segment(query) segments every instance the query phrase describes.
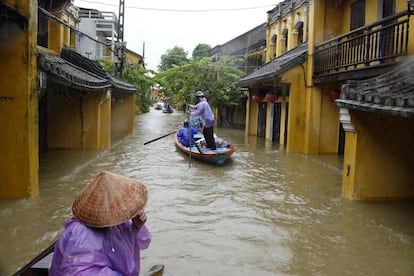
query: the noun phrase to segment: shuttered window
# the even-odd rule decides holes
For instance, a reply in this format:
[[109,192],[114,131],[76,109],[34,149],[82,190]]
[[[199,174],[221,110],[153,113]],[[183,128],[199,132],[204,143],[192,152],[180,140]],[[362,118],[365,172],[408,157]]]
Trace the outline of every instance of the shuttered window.
[[365,25],[365,0],[357,0],[351,4],[351,15],[350,26],[350,30],[352,30],[356,29]]

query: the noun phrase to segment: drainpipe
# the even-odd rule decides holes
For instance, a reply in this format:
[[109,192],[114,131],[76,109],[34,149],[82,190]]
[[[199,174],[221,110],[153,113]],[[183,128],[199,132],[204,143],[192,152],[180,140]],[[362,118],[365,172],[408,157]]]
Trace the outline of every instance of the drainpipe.
[[99,102],[99,106],[102,106],[105,102],[111,98],[111,95],[110,90],[107,90],[105,98],[103,99]]

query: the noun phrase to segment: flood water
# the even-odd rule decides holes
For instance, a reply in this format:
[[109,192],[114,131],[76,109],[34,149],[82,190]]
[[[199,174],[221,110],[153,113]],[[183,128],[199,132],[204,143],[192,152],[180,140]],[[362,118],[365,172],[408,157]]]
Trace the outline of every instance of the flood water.
[[216,133],[235,145],[236,149],[231,161],[222,167],[215,167],[184,156],[175,149],[172,135],[144,146],[145,142],[176,130],[185,118],[184,113],[165,114],[154,109],[149,113],[137,116],[134,134],[117,141],[106,151],[94,151],[54,150],[42,155],[40,162],[40,196],[31,199],[11,200],[0,199],[0,275],[11,275],[57,238],[62,228],[63,221],[70,218],[72,200],[76,193],[100,171],[107,170],[140,180],[148,187],[149,201],[146,209],[148,218],[147,225],[152,234],[152,242],[149,248],[142,252],[141,275],[155,264],[165,264],[165,275],[414,275],[414,202],[361,203],[341,198],[341,176],[342,160],[335,155],[310,155],[287,153],[277,145],[267,145],[263,139],[244,136],[244,130],[218,128]]

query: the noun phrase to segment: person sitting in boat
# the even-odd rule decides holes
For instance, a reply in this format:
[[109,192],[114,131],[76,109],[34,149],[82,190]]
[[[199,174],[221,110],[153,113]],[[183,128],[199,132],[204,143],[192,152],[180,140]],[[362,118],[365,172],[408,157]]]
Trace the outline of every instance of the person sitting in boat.
[[183,127],[179,129],[179,130],[177,133],[178,141],[183,145],[187,147],[191,146],[190,145],[190,138],[192,142],[194,139],[194,134],[198,133],[198,128],[199,127],[195,126],[190,127],[188,120],[186,119],[183,124]]
[[64,223],[64,229],[55,245],[53,258],[49,271],[49,275],[139,275],[140,269],[140,250],[148,248],[151,241],[151,234],[144,224],[147,220],[144,208],[147,202],[147,189],[143,184],[136,180],[109,172],[101,172],[87,185],[80,192],[75,198],[72,207],[73,218]]

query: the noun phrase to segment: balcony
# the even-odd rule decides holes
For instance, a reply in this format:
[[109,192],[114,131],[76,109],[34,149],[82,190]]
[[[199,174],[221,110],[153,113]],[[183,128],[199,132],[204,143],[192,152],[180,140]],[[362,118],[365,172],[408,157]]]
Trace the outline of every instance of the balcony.
[[362,79],[375,76],[386,72],[396,65],[398,58],[408,54],[409,32],[409,18],[414,12],[407,10],[381,20],[374,23],[354,30],[346,34],[339,36],[315,46],[313,79],[315,84],[332,81],[342,81],[350,79]]

